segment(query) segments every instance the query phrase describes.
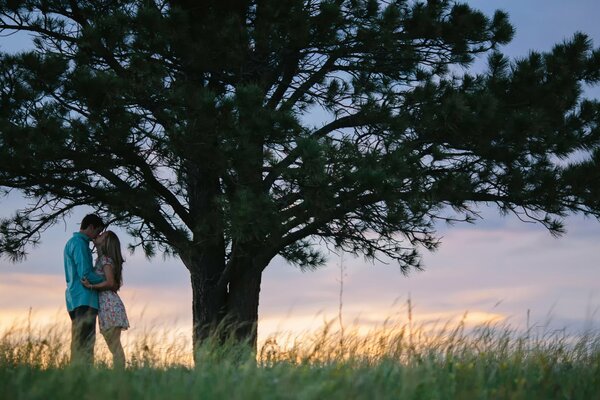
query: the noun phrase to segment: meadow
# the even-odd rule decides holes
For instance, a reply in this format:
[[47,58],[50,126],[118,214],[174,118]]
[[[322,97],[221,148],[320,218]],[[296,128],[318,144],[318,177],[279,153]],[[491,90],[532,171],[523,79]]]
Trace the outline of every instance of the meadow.
[[255,353],[246,346],[230,343],[220,346],[208,342],[197,350],[195,367],[186,337],[170,335],[168,331],[148,331],[126,346],[128,364],[124,370],[113,370],[102,337],[97,338],[96,364],[92,367],[69,366],[69,333],[65,326],[33,326],[29,320],[4,330],[0,335],[0,399],[208,399],[586,399],[600,399],[600,333],[591,331],[572,334],[562,331],[547,332],[531,331],[520,332],[505,325],[489,323],[467,330],[463,321],[440,326],[435,329],[402,325],[385,325],[366,333],[352,328],[336,329],[335,321],[324,324],[322,329],[302,336],[278,335],[263,341]]

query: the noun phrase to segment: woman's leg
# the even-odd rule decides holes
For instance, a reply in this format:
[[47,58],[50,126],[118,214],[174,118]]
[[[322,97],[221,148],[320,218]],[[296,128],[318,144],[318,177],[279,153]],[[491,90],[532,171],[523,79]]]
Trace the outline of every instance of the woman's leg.
[[109,348],[113,356],[113,367],[118,368],[125,368],[125,356],[123,348],[121,344],[120,338],[121,332],[121,328],[115,327],[103,332],[104,337]]

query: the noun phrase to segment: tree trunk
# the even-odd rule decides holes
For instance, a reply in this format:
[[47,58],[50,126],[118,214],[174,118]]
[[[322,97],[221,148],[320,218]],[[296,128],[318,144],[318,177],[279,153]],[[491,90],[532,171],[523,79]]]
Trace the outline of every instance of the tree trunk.
[[206,154],[211,155],[202,158],[197,163],[187,162],[186,169],[190,214],[191,219],[190,223],[193,234],[193,242],[185,254],[186,258],[185,262],[190,272],[192,289],[193,335],[194,358],[196,354],[196,350],[203,341],[213,335],[218,335],[224,317],[227,313],[226,305],[227,295],[227,289],[224,285],[218,286],[218,282],[225,268],[225,259],[226,253],[222,210],[218,205],[218,200],[221,192],[220,187],[219,172],[212,158],[218,154],[215,136],[209,136],[209,149]]
[[257,346],[257,333],[258,315],[259,297],[262,274],[262,269],[255,266],[251,260],[247,260],[231,280],[229,284],[228,298],[227,302],[229,315],[233,324],[233,333],[238,341],[246,341],[255,351]]
[[216,339],[217,343],[222,343],[225,339],[232,338],[237,341],[248,343],[255,351],[257,344],[257,331],[259,298],[262,272],[262,268],[258,268],[250,258],[237,261],[240,268],[236,268],[237,273],[233,275],[228,285],[224,287],[216,287],[224,264],[224,259],[211,259],[205,251],[198,261],[189,265],[193,298],[193,345],[195,350],[208,338]]
[[216,246],[216,248],[205,248],[201,250],[201,254],[189,260],[188,268],[190,272],[192,291],[193,337],[193,347],[195,351],[201,343],[211,336],[219,334],[219,329],[227,312],[226,304],[227,296],[226,287],[217,287],[217,283],[223,270],[225,261],[220,246]]
[[201,273],[191,273],[192,294],[193,332],[193,345],[195,349],[206,339],[214,335],[218,334],[218,330],[226,314],[226,290],[219,290],[210,279]]

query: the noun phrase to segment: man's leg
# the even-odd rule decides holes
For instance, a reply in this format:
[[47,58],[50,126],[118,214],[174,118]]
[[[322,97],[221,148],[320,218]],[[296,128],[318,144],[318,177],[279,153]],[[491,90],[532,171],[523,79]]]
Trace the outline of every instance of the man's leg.
[[87,306],[80,306],[69,312],[71,318],[72,324],[71,357],[71,363],[83,362],[84,363],[93,364],[94,358],[95,333],[97,310]]

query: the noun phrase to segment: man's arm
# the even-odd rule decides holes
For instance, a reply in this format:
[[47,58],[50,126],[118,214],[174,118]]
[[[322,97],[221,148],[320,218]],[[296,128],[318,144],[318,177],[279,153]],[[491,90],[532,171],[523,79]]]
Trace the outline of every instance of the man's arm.
[[118,290],[118,287],[115,287],[115,280],[113,270],[113,265],[109,264],[105,264],[103,267],[103,272],[104,270],[106,280],[100,283],[92,284],[86,281],[82,282],[84,286],[90,289],[99,291],[108,290]]
[[75,247],[74,252],[74,256],[79,276],[82,278],[87,278],[89,282],[93,284],[103,282],[105,278],[95,273],[94,274],[91,253],[88,247],[83,242],[79,242]]

